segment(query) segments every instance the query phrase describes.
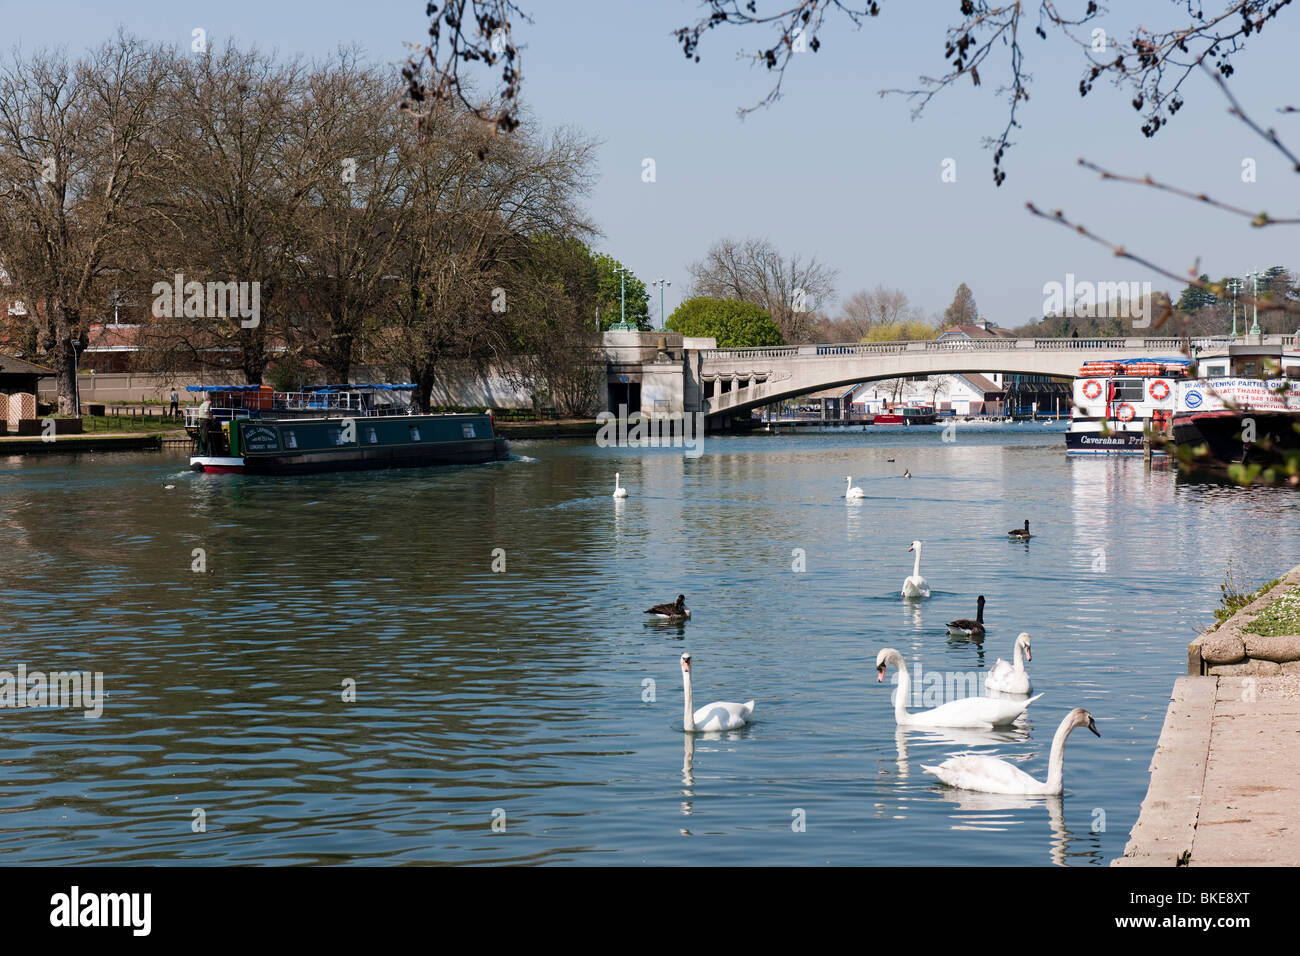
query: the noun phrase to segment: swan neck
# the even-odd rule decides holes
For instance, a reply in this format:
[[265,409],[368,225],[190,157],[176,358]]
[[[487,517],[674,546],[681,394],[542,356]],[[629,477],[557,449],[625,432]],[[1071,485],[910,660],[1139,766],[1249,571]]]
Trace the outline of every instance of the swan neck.
[[685,731],[694,731],[695,727],[694,723],[693,694],[691,676],[689,669],[683,671],[685,705],[683,726]]
[[897,661],[898,678],[897,695],[895,702],[895,709],[896,723],[905,723],[909,717],[907,706],[910,700],[910,677],[906,663],[901,657]]
[[919,577],[919,568],[921,557],[921,551],[920,547],[916,547],[916,555],[914,563],[914,568],[913,577]]
[[1023,651],[1021,642],[1018,639],[1014,647],[1014,668],[1016,672],[1020,673],[1024,672]]
[[1069,715],[1057,729],[1054,736],[1050,753],[1047,786],[1049,793],[1061,793],[1063,786],[1063,765],[1065,742],[1074,728]]

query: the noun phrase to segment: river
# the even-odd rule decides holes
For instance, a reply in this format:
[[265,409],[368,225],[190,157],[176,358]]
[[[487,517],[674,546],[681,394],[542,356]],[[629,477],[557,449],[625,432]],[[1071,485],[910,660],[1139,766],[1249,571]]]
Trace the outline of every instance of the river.
[[[483,466],[290,478],[193,475],[182,451],[0,459],[0,670],[103,672],[104,710],[0,708],[0,863],[234,863],[925,864],[1104,865],[1121,853],[1138,811],[1173,680],[1185,671],[1186,645],[1211,618],[1228,565],[1252,587],[1300,563],[1297,513],[1292,492],[1180,483],[1169,467],[1136,459],[1066,459],[1059,426],[962,427],[952,443],[930,428],[848,433],[708,437],[696,459],[673,449],[598,448],[590,441],[514,442],[512,461]],[[894,647],[925,674],[978,682],[1023,629],[1032,635],[1035,702],[1023,727],[998,734],[899,732],[873,665],[879,648]],[[1102,736],[1076,732],[1066,750],[1063,798],[989,798],[947,789],[920,769],[961,751],[1008,754],[1041,779],[1055,725],[1075,705],[1090,709]],[[756,722],[738,733],[685,735],[679,654],[693,654],[696,701],[757,699]],[[900,599],[912,539],[924,541],[922,572],[935,592],[923,603]],[[684,592],[694,617],[682,627],[649,624],[643,609]],[[944,622],[974,615],[976,595],[987,596],[985,642],[949,639]],[[869,498],[844,500],[846,474]],[[1006,537],[1028,517],[1031,542]],[[611,499],[616,471],[631,496]]]

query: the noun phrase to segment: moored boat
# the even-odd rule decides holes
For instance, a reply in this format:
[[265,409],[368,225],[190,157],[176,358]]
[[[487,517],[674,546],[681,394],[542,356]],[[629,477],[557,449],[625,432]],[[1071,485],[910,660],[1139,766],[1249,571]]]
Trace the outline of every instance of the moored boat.
[[277,393],[263,387],[189,387],[208,394],[200,409],[187,409],[187,429],[196,444],[190,462],[192,469],[215,474],[245,473],[275,475],[489,462],[508,458],[507,440],[496,435],[491,414],[413,414],[400,393],[414,386],[327,386],[296,393]]
[[[1148,358],[1122,361],[1089,362],[1083,365],[1074,384],[1070,426],[1066,433],[1066,451],[1068,455],[1140,455],[1147,453],[1147,438],[1166,430],[1177,406],[1180,387],[1190,372],[1191,363],[1183,359],[1167,358]],[[1158,445],[1151,448],[1151,455],[1164,455]]]
[[907,406],[891,406],[887,411],[875,415],[872,421],[873,425],[912,425],[933,424],[936,419],[934,406],[922,405],[909,405]]

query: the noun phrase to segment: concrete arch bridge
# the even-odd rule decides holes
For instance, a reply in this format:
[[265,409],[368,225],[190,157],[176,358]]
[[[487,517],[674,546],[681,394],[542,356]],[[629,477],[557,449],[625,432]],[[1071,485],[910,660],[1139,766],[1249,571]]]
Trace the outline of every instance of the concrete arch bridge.
[[[837,386],[882,379],[962,373],[999,372],[1075,378],[1084,362],[1149,357],[1173,357],[1181,355],[1183,338],[1144,338],[958,339],[734,349],[700,349],[694,362],[687,352],[688,373],[697,379],[698,407],[684,410],[702,412],[707,416],[730,415],[789,398]],[[1202,356],[1227,348],[1226,339],[1192,339],[1192,344]],[[1259,336],[1278,339],[1276,346],[1293,344],[1295,336]]]

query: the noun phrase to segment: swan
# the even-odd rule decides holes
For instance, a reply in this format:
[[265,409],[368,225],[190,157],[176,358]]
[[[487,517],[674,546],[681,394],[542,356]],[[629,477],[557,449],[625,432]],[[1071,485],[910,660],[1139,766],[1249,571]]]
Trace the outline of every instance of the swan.
[[918,541],[913,541],[909,550],[915,552],[916,556],[914,564],[913,574],[905,579],[901,593],[904,598],[927,598],[931,596],[931,590],[927,581],[919,574],[919,567],[921,558],[922,542]]
[[867,497],[860,487],[853,486],[851,476],[846,476],[846,481],[849,486],[848,490],[845,496],[848,499],[862,499]]
[[1032,659],[1030,634],[1023,632],[1018,635],[1014,647],[1014,666],[1003,659],[998,659],[986,677],[985,686],[988,690],[1013,694],[1028,694],[1032,692],[1032,686],[1023,662]]
[[929,710],[911,714],[906,709],[911,687],[909,674],[904,660],[896,649],[886,648],[879,652],[876,665],[879,682],[883,682],[887,665],[893,664],[899,671],[898,687],[894,701],[896,723],[921,726],[991,729],[1013,723],[1041,694],[1022,701],[1012,701],[983,697],[970,697],[950,702]]
[[691,614],[690,610],[686,608],[683,595],[679,594],[675,603],[663,603],[646,610],[645,613],[670,620],[681,620],[690,618]]
[[965,619],[958,619],[950,622],[946,625],[948,632],[952,634],[973,636],[983,638],[985,631],[983,620],[983,614],[985,603],[985,596],[979,595],[977,602],[977,616],[975,620]]
[[680,658],[683,678],[685,701],[683,728],[687,732],[733,730],[746,725],[749,721],[755,708],[755,701],[751,699],[743,704],[728,702],[713,702],[697,710],[693,709],[693,698],[691,674],[691,666],[692,656],[688,653],[683,653]]
[[617,498],[626,498],[628,495],[627,489],[620,486],[619,482],[620,478],[620,474],[616,472],[616,486],[614,491],[612,497]]
[[1013,529],[1007,532],[1009,537],[1021,540],[1029,540],[1032,536],[1029,530],[1029,522],[1026,518],[1023,529]]
[[950,786],[962,789],[992,793],[1036,795],[1060,795],[1063,788],[1063,756],[1066,739],[1075,727],[1086,727],[1100,738],[1092,715],[1084,708],[1076,708],[1069,712],[1058,727],[1051,746],[1047,782],[1041,782],[1004,760],[990,756],[970,755],[951,758],[936,767],[922,765],[922,769]]

